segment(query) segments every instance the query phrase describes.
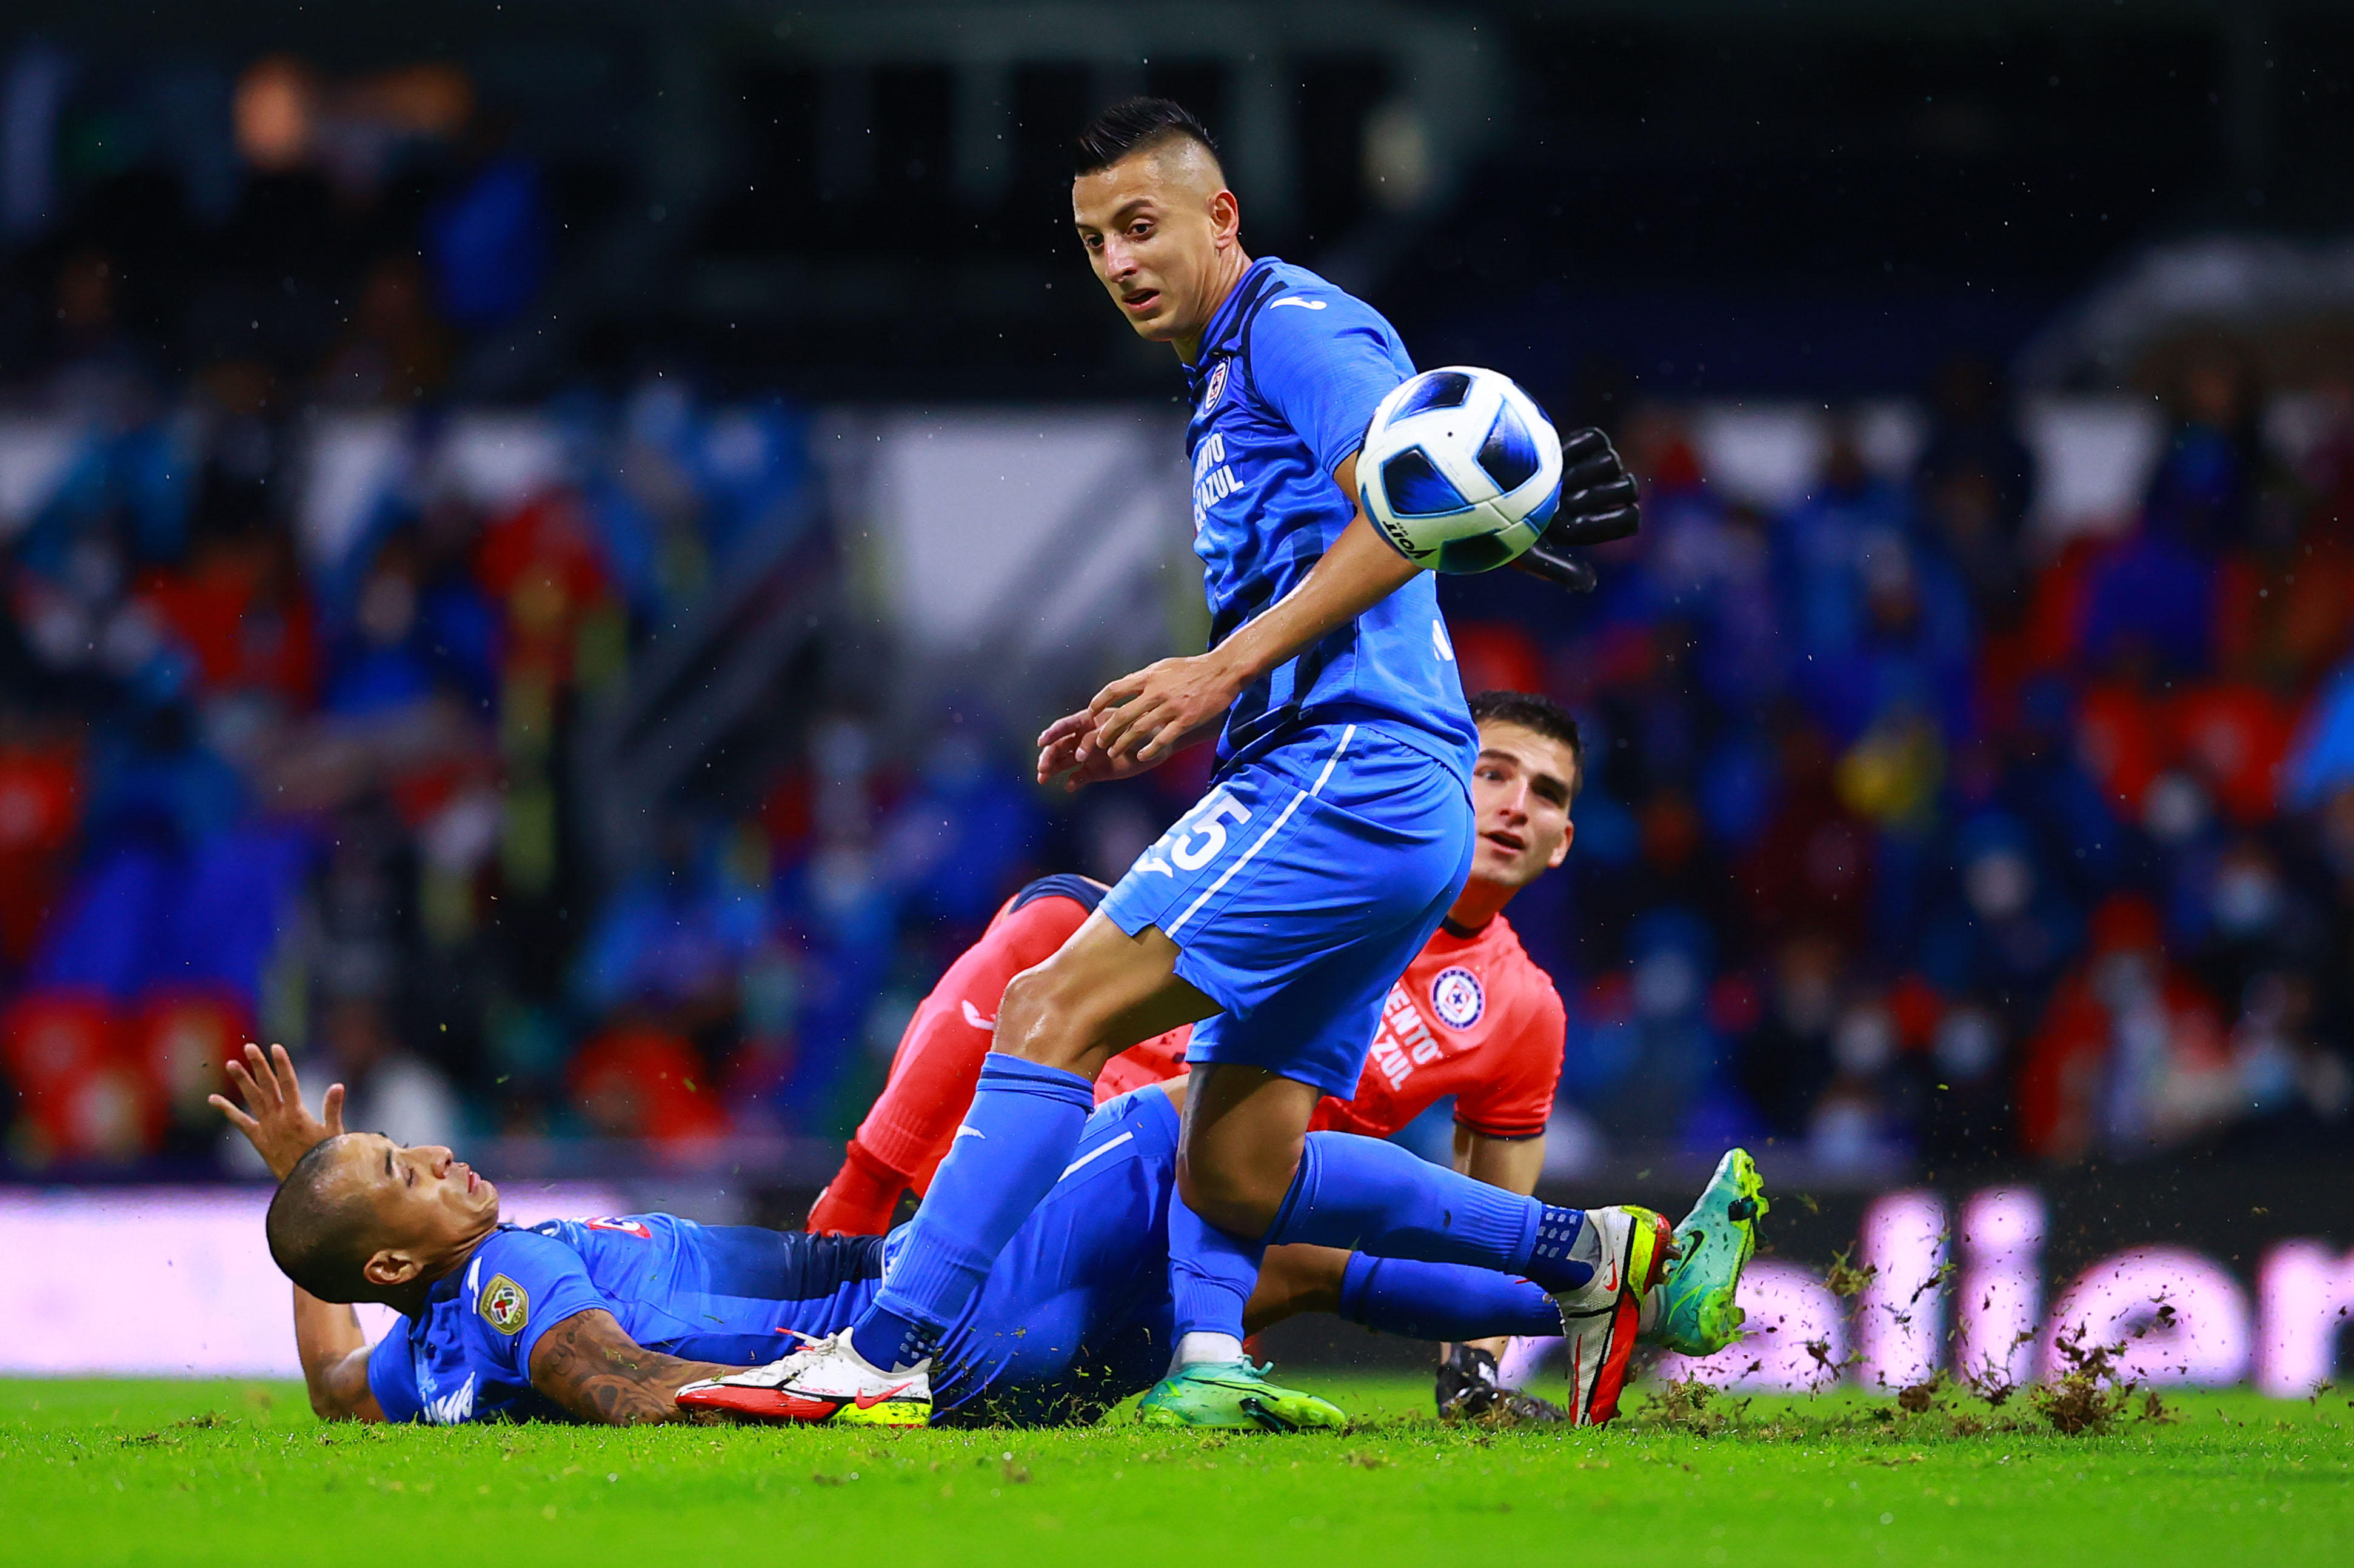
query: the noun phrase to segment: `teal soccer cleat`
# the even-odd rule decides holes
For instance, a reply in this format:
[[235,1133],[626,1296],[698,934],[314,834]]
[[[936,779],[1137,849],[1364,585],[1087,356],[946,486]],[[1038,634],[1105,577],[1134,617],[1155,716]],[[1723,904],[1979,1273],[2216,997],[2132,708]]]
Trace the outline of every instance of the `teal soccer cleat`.
[[1137,1418],[1146,1425],[1217,1429],[1292,1432],[1307,1428],[1343,1429],[1349,1418],[1339,1407],[1318,1396],[1269,1383],[1265,1375],[1271,1366],[1257,1366],[1246,1357],[1229,1362],[1195,1362],[1174,1370],[1142,1398]]
[[1742,1273],[1755,1250],[1756,1221],[1769,1211],[1761,1178],[1749,1153],[1736,1148],[1723,1155],[1707,1188],[1674,1233],[1679,1254],[1660,1286],[1660,1308],[1652,1338],[1669,1349],[1690,1357],[1707,1356],[1723,1349],[1734,1340],[1745,1315],[1735,1300]]

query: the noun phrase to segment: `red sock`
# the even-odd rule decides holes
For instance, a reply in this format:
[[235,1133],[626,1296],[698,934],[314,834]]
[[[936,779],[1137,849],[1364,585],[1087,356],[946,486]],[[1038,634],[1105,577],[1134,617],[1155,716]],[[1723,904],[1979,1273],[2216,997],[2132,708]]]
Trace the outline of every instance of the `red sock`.
[[901,1196],[910,1183],[907,1174],[889,1167],[854,1138],[847,1145],[844,1162],[812,1207],[806,1228],[812,1233],[830,1234],[880,1234],[887,1230]]
[[946,1153],[976,1089],[983,1059],[991,1048],[995,1021],[1007,980],[1050,957],[1086,918],[1087,911],[1072,898],[1048,895],[996,919],[980,940],[951,965],[912,1017],[898,1046],[886,1086],[860,1126],[855,1141],[890,1170],[907,1172],[919,1191]]

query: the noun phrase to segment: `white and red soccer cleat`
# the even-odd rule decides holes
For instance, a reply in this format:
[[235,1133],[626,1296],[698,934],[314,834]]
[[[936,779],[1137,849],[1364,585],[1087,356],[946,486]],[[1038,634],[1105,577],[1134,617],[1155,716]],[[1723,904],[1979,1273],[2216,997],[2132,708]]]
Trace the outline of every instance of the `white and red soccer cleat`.
[[1674,1253],[1673,1231],[1664,1215],[1631,1205],[1585,1210],[1584,1229],[1568,1249],[1571,1258],[1593,1266],[1587,1285],[1553,1296],[1563,1318],[1569,1381],[1568,1413],[1573,1424],[1600,1425],[1615,1418],[1638,1331],[1643,1296],[1660,1281]]
[[802,1348],[776,1361],[716,1379],[688,1384],[678,1391],[675,1403],[684,1410],[719,1412],[752,1419],[775,1422],[918,1426],[928,1424],[931,1409],[928,1361],[905,1372],[888,1372],[875,1369],[856,1351],[846,1330],[821,1339],[810,1339]]

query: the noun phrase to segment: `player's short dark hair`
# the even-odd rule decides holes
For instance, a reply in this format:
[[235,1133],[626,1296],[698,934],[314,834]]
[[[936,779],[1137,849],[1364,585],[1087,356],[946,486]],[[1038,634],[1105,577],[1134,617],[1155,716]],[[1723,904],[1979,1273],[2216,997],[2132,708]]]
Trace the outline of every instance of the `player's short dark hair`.
[[1215,159],[1219,153],[1214,140],[1204,123],[1187,109],[1171,100],[1137,96],[1098,112],[1079,132],[1075,143],[1074,176],[1081,176],[1105,169],[1138,150],[1174,138],[1194,142]]
[[362,1270],[375,1250],[369,1232],[373,1213],[360,1187],[336,1181],[331,1151],[343,1142],[341,1138],[323,1140],[303,1155],[279,1187],[267,1213],[264,1228],[272,1259],[292,1282],[322,1301],[346,1304],[370,1298],[371,1287]]
[[1494,721],[1511,724],[1562,743],[1570,752],[1575,765],[1575,775],[1569,783],[1573,800],[1585,783],[1585,747],[1577,722],[1566,710],[1543,694],[1504,690],[1490,690],[1470,697],[1469,706],[1475,722]]

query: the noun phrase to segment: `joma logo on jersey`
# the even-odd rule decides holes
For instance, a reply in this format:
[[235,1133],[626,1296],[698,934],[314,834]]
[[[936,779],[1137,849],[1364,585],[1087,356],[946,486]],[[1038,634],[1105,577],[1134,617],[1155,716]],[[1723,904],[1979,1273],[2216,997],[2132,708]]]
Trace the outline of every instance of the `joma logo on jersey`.
[[1393,1090],[1400,1086],[1416,1065],[1438,1061],[1446,1050],[1431,1033],[1419,1010],[1402,984],[1393,987],[1384,1002],[1382,1021],[1369,1051],[1369,1057],[1381,1071]]

